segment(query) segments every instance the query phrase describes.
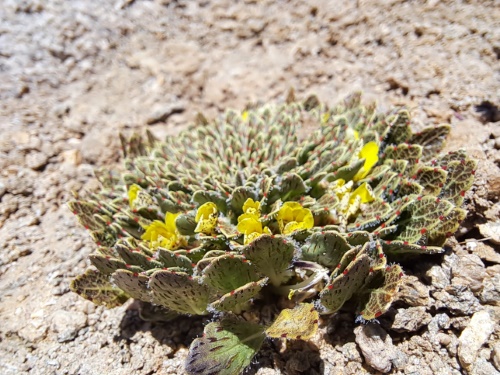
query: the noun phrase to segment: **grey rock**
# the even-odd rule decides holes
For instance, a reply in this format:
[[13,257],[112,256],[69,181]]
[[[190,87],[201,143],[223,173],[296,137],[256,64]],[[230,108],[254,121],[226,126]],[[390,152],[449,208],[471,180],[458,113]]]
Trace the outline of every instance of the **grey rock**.
[[500,221],[496,221],[498,222],[489,222],[478,226],[479,230],[483,236],[496,244],[500,244]]
[[87,323],[87,315],[79,311],[71,311],[57,310],[52,316],[52,329],[58,334],[57,338],[59,342],[65,342],[73,340],[76,336],[79,330],[83,328]]
[[390,371],[393,365],[393,361],[398,357],[397,348],[393,345],[391,337],[379,325],[373,324],[366,325],[360,326],[354,330],[356,342],[360,348],[367,364],[373,368],[383,373],[386,373]]
[[482,303],[498,306],[500,306],[500,265],[495,265],[486,269],[486,275],[484,279],[483,289],[480,296],[480,299]]
[[465,328],[459,338],[458,353],[458,357],[461,364],[465,369],[470,369],[477,359],[478,353],[481,348],[486,342],[493,331],[495,326],[495,323],[487,311],[483,310],[474,314],[467,328]]
[[493,347],[493,349],[491,355],[492,362],[496,369],[500,371],[500,342],[496,342]]
[[478,358],[475,362],[470,369],[469,374],[472,375],[498,375],[500,374],[490,362],[483,358]]
[[428,312],[427,314],[425,307],[421,306],[419,307],[402,308],[398,309],[393,323],[391,329],[398,332],[412,332],[416,331],[431,321],[432,317]]
[[473,251],[478,256],[483,260],[489,262],[493,263],[500,264],[500,253],[496,252],[494,248],[483,242],[475,242],[476,245]]
[[406,303],[411,306],[426,306],[430,304],[431,300],[429,296],[429,288],[421,282],[420,282],[418,278],[414,276],[407,276],[404,281],[399,290],[398,294],[395,299],[404,301]]
[[429,279],[430,277],[431,285],[437,289],[443,289],[449,285],[450,285],[450,274],[447,270],[442,267],[438,265],[433,265],[426,273],[426,275]]
[[26,157],[26,165],[30,168],[34,170],[39,170],[46,166],[48,162],[48,156],[45,154],[41,152],[30,152]]
[[464,286],[451,285],[443,290],[437,291],[432,294],[435,299],[435,307],[438,309],[447,309],[454,315],[471,315],[480,310],[480,305],[479,301],[470,290],[470,289]]
[[475,293],[477,293],[481,291],[483,287],[483,281],[485,274],[484,264],[478,256],[473,254],[469,254],[459,257],[456,267],[452,268],[452,285],[467,286]]
[[5,194],[7,190],[4,182],[2,181],[0,181],[0,198],[2,198],[4,194]]
[[170,104],[157,107],[153,111],[146,119],[146,123],[149,125],[155,124],[159,122],[163,122],[167,120],[171,115],[184,112],[185,108],[185,105],[181,103],[173,103],[175,104]]

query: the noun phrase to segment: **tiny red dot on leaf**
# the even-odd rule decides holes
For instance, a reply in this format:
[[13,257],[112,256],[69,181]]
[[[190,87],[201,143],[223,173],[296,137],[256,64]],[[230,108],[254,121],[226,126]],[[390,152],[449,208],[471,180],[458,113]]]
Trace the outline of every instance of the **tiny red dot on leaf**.
[[409,242],[408,241],[404,241],[403,243],[405,246],[409,245]]
[[281,338],[286,338],[288,334],[286,333],[285,333],[281,335]]
[[331,290],[333,289],[333,285],[328,285],[328,289]]
[[343,275],[347,275],[348,271],[348,269],[346,269],[343,271]]
[[426,228],[422,228],[420,231],[420,232],[422,235],[426,233],[427,231],[427,229]]
[[465,191],[461,191],[460,194],[460,196],[464,197],[465,195]]
[[381,259],[384,258],[384,254],[382,253],[380,253],[379,255],[379,259],[380,257]]
[[137,277],[140,275],[136,272],[134,272],[133,275],[133,277]]
[[383,314],[379,311],[379,312],[376,313],[375,316],[377,318]]

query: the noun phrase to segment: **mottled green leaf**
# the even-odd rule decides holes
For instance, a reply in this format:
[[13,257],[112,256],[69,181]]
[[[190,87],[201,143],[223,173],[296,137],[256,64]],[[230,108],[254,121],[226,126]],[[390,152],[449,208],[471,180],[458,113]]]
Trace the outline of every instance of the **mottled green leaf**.
[[70,289],[81,296],[97,305],[103,305],[109,308],[112,308],[121,305],[129,299],[129,296],[125,294],[122,290],[113,286],[109,279],[109,275],[105,275],[96,270],[88,269],[85,273],[73,279],[70,285]]
[[265,338],[264,327],[257,324],[241,321],[225,319],[219,322],[209,323],[205,328],[203,337],[198,338],[194,340],[190,347],[186,363],[186,370],[189,375],[234,375],[242,373],[245,368],[249,365],[252,359],[260,348]]

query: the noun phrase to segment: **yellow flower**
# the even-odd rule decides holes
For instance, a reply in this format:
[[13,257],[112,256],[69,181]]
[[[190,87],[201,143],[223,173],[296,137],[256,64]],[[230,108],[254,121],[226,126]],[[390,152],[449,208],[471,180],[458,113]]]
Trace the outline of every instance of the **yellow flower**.
[[128,192],[129,202],[130,208],[134,208],[133,204],[137,197],[138,193],[141,189],[141,187],[136,184],[132,184],[129,188]]
[[378,161],[378,156],[379,148],[376,142],[371,142],[365,143],[358,156],[362,159],[366,159],[363,166],[356,174],[353,179],[354,181],[358,181],[364,178]]
[[257,218],[261,215],[260,208],[260,203],[259,201],[255,201],[251,198],[248,198],[245,202],[243,206],[243,210],[244,214],[248,214],[257,216]]
[[244,122],[246,122],[248,119],[249,115],[248,111],[244,110],[246,111],[243,111],[241,117]]
[[371,188],[366,182],[361,185],[353,192],[350,195],[349,203],[351,203],[352,204],[359,196],[360,202],[361,203],[368,203],[373,201],[374,200],[374,196]]
[[160,246],[172,250],[177,249],[180,245],[185,244],[185,239],[179,233],[174,222],[179,214],[175,214],[167,212],[165,216],[165,222],[163,222],[156,220],[146,227],[146,232],[141,236],[141,240],[150,241],[152,248]]
[[212,234],[217,225],[218,211],[215,203],[211,202],[207,202],[198,208],[195,220],[197,224],[195,231],[197,233],[203,233],[208,235]]
[[244,243],[245,245],[251,242],[263,234],[272,234],[268,227],[262,227],[262,223],[255,215],[249,214],[242,214],[238,219],[238,223],[237,228],[239,232],[244,234]]
[[279,227],[282,234],[289,234],[295,231],[300,230],[311,229],[314,225],[314,219],[312,213],[309,209],[302,207],[299,203],[295,202],[285,202],[278,212],[277,217]]

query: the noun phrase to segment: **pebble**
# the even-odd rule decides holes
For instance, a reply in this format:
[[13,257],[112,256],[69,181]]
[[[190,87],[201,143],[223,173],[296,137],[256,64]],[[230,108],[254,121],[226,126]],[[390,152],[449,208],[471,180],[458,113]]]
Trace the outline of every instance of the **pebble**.
[[483,287],[483,280],[485,276],[485,271],[484,264],[478,256],[474,254],[468,254],[466,255],[460,256],[456,266],[452,268],[452,284],[455,285],[468,286],[472,292],[477,293],[481,291]]
[[488,312],[483,310],[474,314],[467,328],[464,329],[459,338],[458,355],[459,360],[462,366],[469,370],[476,360],[479,351],[486,342],[493,331],[495,326],[495,323]]
[[57,338],[59,342],[63,342],[72,341],[76,336],[79,330],[83,328],[87,323],[87,315],[83,313],[78,311],[74,312],[70,311],[58,310],[53,314],[52,319],[52,330],[58,333]]
[[63,160],[63,163],[68,164],[73,166],[77,166],[81,164],[82,162],[82,156],[80,150],[74,149],[70,150],[62,151],[61,155]]
[[392,325],[391,329],[398,332],[412,332],[416,331],[431,321],[432,317],[429,313],[426,312],[426,308],[422,306],[416,307],[402,308],[398,309]]
[[26,157],[26,165],[30,168],[34,170],[39,170],[46,166],[48,162],[48,156],[45,154],[41,152],[30,152]]
[[355,335],[355,340],[361,350],[367,364],[376,370],[387,374],[391,369],[393,364],[392,362],[398,357],[397,349],[393,345],[391,337],[379,325],[373,324],[358,326],[354,331]]
[[486,269],[486,275],[484,279],[484,285],[480,297],[481,302],[491,305],[500,306],[500,265],[495,265]]
[[494,365],[498,371],[500,371],[500,342],[497,342],[493,347],[492,353],[491,354],[493,366]]
[[489,222],[478,226],[480,232],[484,237],[490,239],[488,240],[496,244],[500,244],[500,221],[496,221],[498,222]]

